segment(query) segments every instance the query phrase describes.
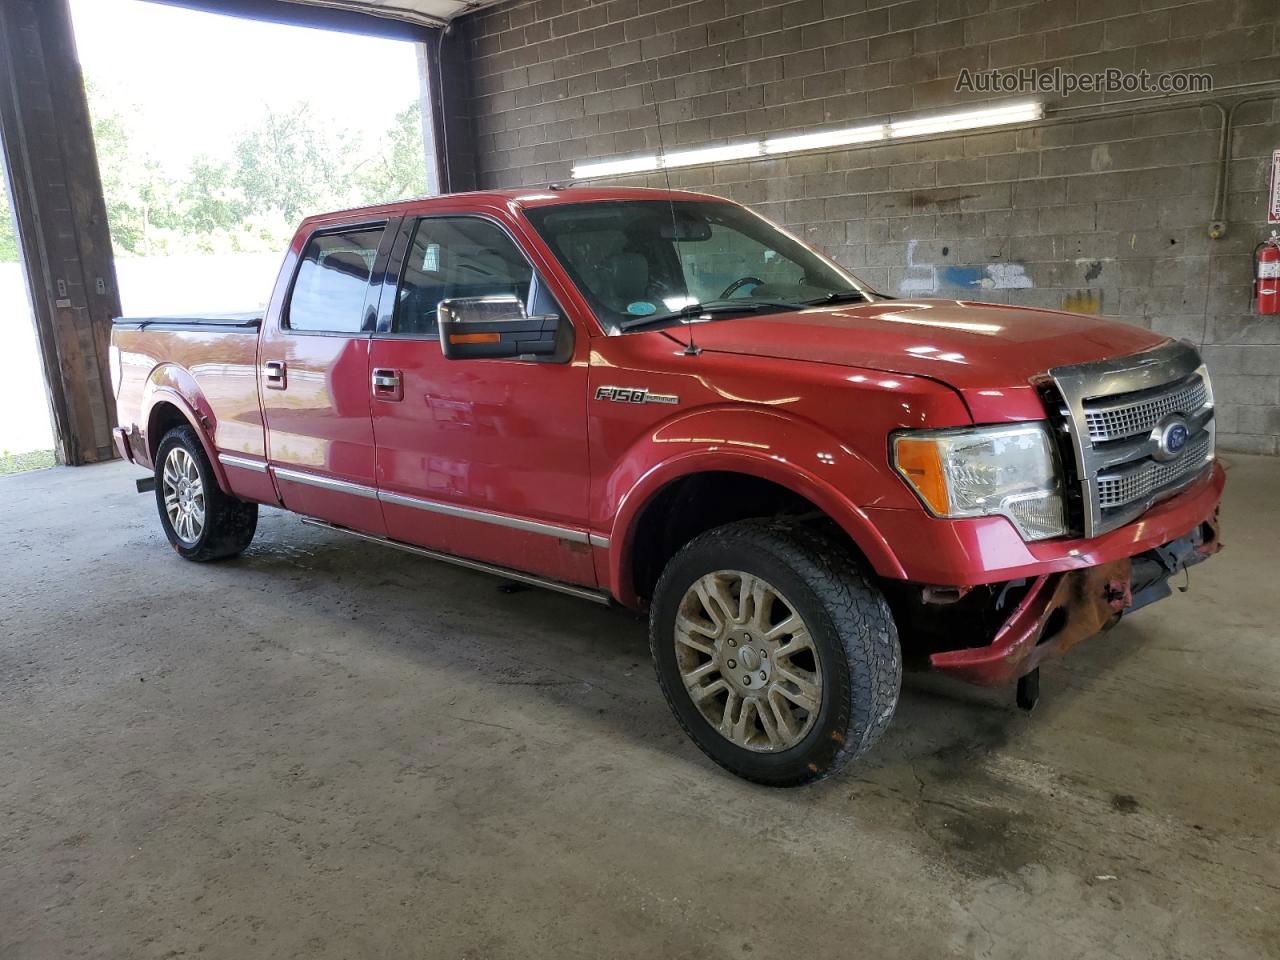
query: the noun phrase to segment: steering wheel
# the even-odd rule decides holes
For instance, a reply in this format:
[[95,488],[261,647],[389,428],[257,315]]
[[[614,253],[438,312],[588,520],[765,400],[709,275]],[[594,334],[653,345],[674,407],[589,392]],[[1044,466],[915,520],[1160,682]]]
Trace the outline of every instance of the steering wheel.
[[732,282],[721,295],[719,299],[729,299],[742,287],[748,284],[753,284],[757,286],[764,285],[761,279],[751,276],[746,276]]

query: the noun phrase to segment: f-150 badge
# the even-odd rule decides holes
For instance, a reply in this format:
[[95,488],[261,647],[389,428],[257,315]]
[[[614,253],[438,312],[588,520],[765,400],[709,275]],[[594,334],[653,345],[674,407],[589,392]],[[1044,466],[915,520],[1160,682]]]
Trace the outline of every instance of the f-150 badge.
[[673,405],[679,404],[679,397],[675,395],[668,395],[651,393],[648,388],[609,386],[599,386],[595,392],[595,400],[606,400],[622,403],[638,404],[651,403]]

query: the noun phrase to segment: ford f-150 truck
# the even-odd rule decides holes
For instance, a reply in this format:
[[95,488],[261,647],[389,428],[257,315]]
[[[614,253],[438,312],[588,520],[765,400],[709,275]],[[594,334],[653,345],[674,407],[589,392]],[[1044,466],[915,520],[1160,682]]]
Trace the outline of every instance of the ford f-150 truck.
[[632,189],[551,189],[450,195],[309,218],[291,243],[267,310],[257,315],[116,320],[110,351],[120,454],[151,472],[160,521],[175,551],[194,562],[236,556],[253,540],[259,504],[287,509],[314,523],[413,553],[648,613],[656,676],[680,725],[712,760],[753,781],[786,786],[821,778],[870,748],[892,719],[906,662],[988,685],[1016,683],[1024,707],[1035,701],[1039,663],[1169,592],[1168,578],[1215,552],[1224,473],[1214,454],[1214,406],[1211,382],[1195,347],[1146,330],[1076,314],[951,300],[890,299],[750,209],[709,195]]

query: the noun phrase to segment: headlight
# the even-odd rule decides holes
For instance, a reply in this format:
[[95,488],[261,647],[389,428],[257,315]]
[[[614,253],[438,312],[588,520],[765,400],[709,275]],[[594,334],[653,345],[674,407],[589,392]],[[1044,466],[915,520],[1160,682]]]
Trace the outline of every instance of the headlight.
[[1011,520],[1025,540],[1045,539],[1066,534],[1061,487],[1055,465],[1052,441],[1046,423],[897,433],[892,438],[893,465],[935,516],[953,518],[1001,515]]

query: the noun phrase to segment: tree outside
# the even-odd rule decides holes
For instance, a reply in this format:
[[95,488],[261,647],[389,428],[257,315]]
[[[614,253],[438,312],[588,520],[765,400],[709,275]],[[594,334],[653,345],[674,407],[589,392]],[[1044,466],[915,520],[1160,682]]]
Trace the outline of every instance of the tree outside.
[[[411,43],[246,20],[131,0],[71,0],[79,61],[84,72],[124,315],[144,316],[265,309],[283,253],[301,218],[314,213],[425,194],[427,179],[417,92],[421,76]],[[49,463],[54,440],[51,425],[42,412],[45,384],[4,176],[0,176],[0,474]],[[340,60],[359,65],[358,82],[307,81],[313,65]],[[386,91],[403,91],[403,102],[386,102]]]
[[[196,153],[183,163],[162,166],[151,157],[145,138],[129,122],[135,108],[116,102],[89,83],[90,110],[125,312],[154,313],[253,309],[265,303],[282,253],[301,219],[313,213],[393,200],[426,193],[426,169],[418,101],[410,102],[381,136],[373,137],[342,130],[305,100],[287,111],[263,105],[247,115],[242,130],[214,156]],[[0,459],[0,475],[52,465],[52,428],[38,411],[43,377],[27,304],[6,176],[0,176],[0,346]]]
[[18,244],[8,190],[8,181],[7,176],[0,176],[0,262],[16,262],[19,258],[19,251]]
[[[263,106],[223,158],[197,154],[177,176],[155,163],[132,135],[127,116],[89,83],[88,90],[96,146],[114,249],[120,256],[277,252],[287,244],[300,220],[312,213],[395,200],[425,193],[427,172],[421,130],[421,112],[417,99],[408,105],[382,137],[371,143],[350,132],[328,128],[305,100],[286,113]],[[0,262],[17,261],[19,254],[5,183],[0,183]]]

